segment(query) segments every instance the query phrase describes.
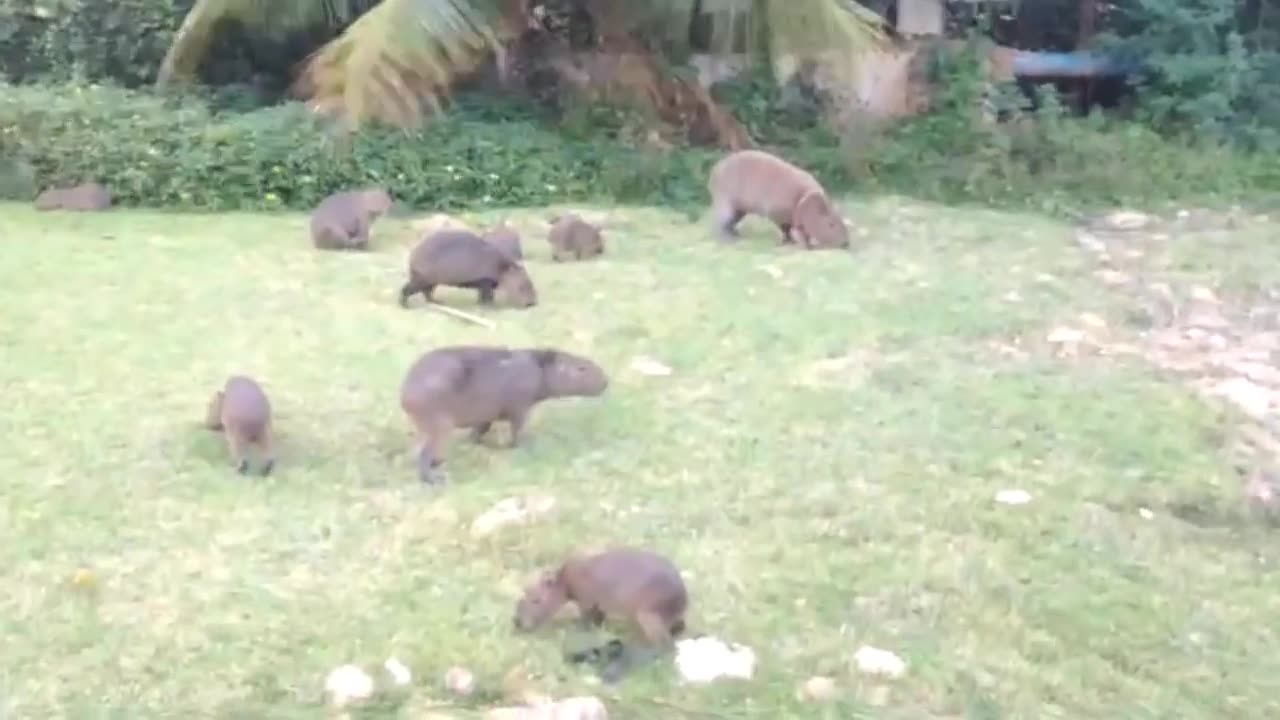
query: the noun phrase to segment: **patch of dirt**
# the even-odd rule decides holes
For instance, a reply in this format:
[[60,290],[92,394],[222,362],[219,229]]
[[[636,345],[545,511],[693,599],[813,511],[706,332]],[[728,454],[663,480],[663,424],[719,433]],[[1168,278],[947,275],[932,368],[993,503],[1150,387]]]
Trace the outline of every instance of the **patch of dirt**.
[[[1242,474],[1242,496],[1250,507],[1270,515],[1280,507],[1280,482],[1274,480],[1270,469],[1280,465],[1280,301],[1280,293],[1273,289],[1247,297],[1222,298],[1216,289],[1203,285],[1172,282],[1162,277],[1154,258],[1174,236],[1232,231],[1251,221],[1238,209],[1228,213],[1181,209],[1171,219],[1133,211],[1119,211],[1083,221],[1076,231],[1076,244],[1098,263],[1094,275],[1108,289],[1125,297],[1129,306],[1122,323],[1110,325],[1097,316],[1084,313],[1072,322],[1047,329],[1045,339],[1059,357],[1089,354],[1136,357],[1193,387],[1208,402],[1231,407],[1237,420],[1229,453]],[[1208,520],[1193,507],[1173,512],[1198,526]]]

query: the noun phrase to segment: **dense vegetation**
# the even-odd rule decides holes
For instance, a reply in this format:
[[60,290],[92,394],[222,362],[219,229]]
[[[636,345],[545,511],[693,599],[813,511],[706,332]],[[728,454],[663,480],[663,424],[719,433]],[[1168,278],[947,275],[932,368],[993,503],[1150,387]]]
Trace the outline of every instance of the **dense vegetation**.
[[[77,10],[40,10],[26,0],[0,0],[0,74],[20,87],[6,87],[0,102],[0,195],[28,198],[38,186],[93,177],[112,185],[124,203],[208,208],[306,206],[337,187],[366,182],[388,183],[399,196],[415,204],[442,208],[523,205],[592,197],[692,206],[700,202],[705,168],[717,152],[692,146],[656,151],[635,131],[635,112],[597,106],[550,110],[529,98],[471,94],[423,129],[407,132],[372,128],[341,139],[282,94],[290,69],[333,29],[265,36],[235,24],[221,33],[210,60],[201,69],[205,91],[160,99],[147,87],[189,3],[184,0],[132,0]],[[974,110],[983,102],[984,82],[971,56],[944,57],[935,70],[940,95],[932,113],[888,130],[833,133],[814,106],[782,101],[779,89],[761,73],[717,86],[715,93],[759,141],[809,165],[833,188],[908,192],[928,199],[1022,205],[1053,211],[1120,202],[1150,202],[1191,196],[1239,201],[1280,189],[1280,164],[1268,160],[1280,146],[1280,25],[1254,1],[1233,8],[1209,1],[1127,0],[1106,13],[1098,42],[1143,61],[1137,104],[1125,111],[1080,118],[1046,95],[1033,112],[1022,102],[1000,104],[1009,122],[985,123]],[[1025,12],[1044,26],[1068,27],[1063,21],[1078,2],[1040,3]],[[970,18],[969,26],[1005,42],[998,24]],[[1053,48],[1069,40],[1043,33],[1027,44]],[[1011,89],[1002,97],[1026,100]]]

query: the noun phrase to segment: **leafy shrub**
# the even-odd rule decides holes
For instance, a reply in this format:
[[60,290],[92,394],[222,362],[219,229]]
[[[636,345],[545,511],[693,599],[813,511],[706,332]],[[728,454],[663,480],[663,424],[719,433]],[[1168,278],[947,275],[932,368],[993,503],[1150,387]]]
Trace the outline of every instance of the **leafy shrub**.
[[[1099,114],[1081,118],[1068,116],[1054,94],[1040,97],[1039,110],[1030,112],[1025,98],[1012,86],[1000,88],[993,97],[984,97],[988,87],[973,52],[938,57],[938,92],[931,112],[899,124],[864,143],[856,163],[870,174],[871,185],[943,201],[973,201],[1001,205],[1020,205],[1045,211],[1068,213],[1087,206],[1158,202],[1171,200],[1228,198],[1234,201],[1280,189],[1280,165],[1266,155],[1241,152],[1207,136],[1188,140],[1178,136],[1163,136],[1144,124],[1105,118]],[[984,104],[991,115],[1002,115],[1003,123],[982,117]]]
[[0,156],[19,158],[32,166],[39,186],[95,179],[113,189],[121,203],[208,209],[310,207],[331,192],[366,183],[383,183],[401,200],[419,207],[458,209],[477,206],[532,205],[603,198],[663,203],[684,207],[703,202],[705,175],[712,153],[662,153],[618,143],[566,140],[528,117],[474,119],[463,104],[414,133],[370,128],[351,136],[335,135],[298,102],[243,114],[215,113],[197,99],[166,98],[112,87],[0,87]]
[[114,0],[110,2],[36,2],[32,0],[0,0],[0,72],[0,77],[15,81],[57,78],[65,80],[74,76],[95,80],[109,78],[128,87],[148,83],[153,79],[174,34],[194,0]]

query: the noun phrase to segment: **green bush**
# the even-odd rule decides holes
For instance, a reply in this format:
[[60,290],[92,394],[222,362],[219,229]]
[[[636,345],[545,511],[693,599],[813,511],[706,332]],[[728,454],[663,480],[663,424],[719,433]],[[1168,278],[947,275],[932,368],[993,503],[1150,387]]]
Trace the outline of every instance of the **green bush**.
[[418,207],[460,209],[481,206],[533,205],[593,199],[663,203],[686,208],[704,201],[705,174],[714,154],[702,152],[664,153],[614,142],[567,140],[528,117],[476,120],[464,104],[413,133],[370,128],[348,137],[333,134],[300,104],[294,103],[243,114],[214,113],[200,100],[166,98],[111,87],[0,87],[0,154],[31,165],[39,187],[95,179],[111,188],[122,204],[211,209],[309,207],[331,192],[366,183],[383,183],[400,199]]
[[[1244,152],[1211,137],[1163,136],[1144,124],[1092,115],[1086,118],[1070,117],[1052,93],[1040,97],[1040,108],[1033,113],[1013,86],[1000,88],[995,97],[984,98],[986,83],[973,53],[940,54],[936,67],[939,91],[932,112],[860,139],[856,160],[872,186],[945,202],[961,201],[1026,207],[1066,215],[1085,208],[1121,204],[1146,204],[1188,200],[1241,202],[1280,191],[1280,166],[1270,154]],[[984,106],[1005,116],[1003,123],[984,120],[980,110]]]

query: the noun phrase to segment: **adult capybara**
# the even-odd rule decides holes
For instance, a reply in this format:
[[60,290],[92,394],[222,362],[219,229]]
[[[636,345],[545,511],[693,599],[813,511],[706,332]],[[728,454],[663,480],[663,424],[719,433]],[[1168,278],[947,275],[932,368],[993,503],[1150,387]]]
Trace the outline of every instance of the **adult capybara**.
[[516,607],[513,622],[517,630],[527,632],[538,628],[568,602],[577,604],[583,624],[597,627],[608,617],[628,624],[639,632],[648,647],[638,655],[629,659],[622,657],[624,645],[619,641],[610,660],[621,661],[606,672],[613,680],[624,672],[627,664],[667,650],[674,638],[684,632],[688,595],[680,572],[669,559],[651,551],[628,547],[616,547],[592,555],[572,554],[556,569],[545,573],[534,583],[527,587]]
[[758,150],[743,150],[732,153],[718,161],[711,170],[708,186],[711,196],[711,209],[720,238],[727,241],[737,237],[736,225],[749,213],[770,219],[783,232],[782,243],[797,241],[808,249],[849,247],[848,229],[820,183],[812,174],[772,154]]
[[557,263],[567,259],[581,260],[599,256],[605,251],[602,231],[596,226],[586,221],[573,212],[551,218],[548,240],[552,248],[552,257]]
[[485,232],[483,239],[504,252],[511,258],[518,261],[523,259],[521,240],[518,231],[505,223],[501,223]]
[[602,368],[590,359],[564,351],[544,348],[510,348],[498,346],[446,346],[423,354],[408,370],[400,389],[400,405],[415,426],[419,442],[418,467],[420,481],[432,483],[444,480],[435,471],[443,461],[442,451],[454,428],[470,428],[472,440],[480,443],[494,422],[505,421],[510,425],[509,448],[517,445],[524,425],[533,407],[546,399],[572,396],[587,397],[600,395],[607,389],[608,379]]
[[47,189],[39,194],[34,202],[35,208],[40,211],[63,210],[86,212],[107,210],[113,203],[113,195],[103,186],[95,182],[89,182],[71,187]]
[[536,291],[531,279],[523,265],[473,232],[459,229],[445,229],[430,234],[415,247],[409,258],[408,280],[400,292],[400,305],[406,307],[412,294],[420,293],[430,302],[435,288],[440,285],[474,289],[478,291],[480,303],[486,305],[494,304],[495,289],[503,294],[506,302],[516,307],[525,308],[535,305],[537,301]]
[[310,230],[314,248],[326,250],[367,250],[369,246],[369,232],[373,223],[391,208],[393,201],[389,193],[382,188],[368,188],[364,189],[334,193],[323,200],[311,213]]
[[222,430],[239,474],[247,474],[249,470],[248,449],[252,446],[257,446],[261,455],[261,474],[267,476],[275,465],[272,441],[271,406],[264,391],[255,380],[244,376],[232,376],[226,380],[223,388],[213,394],[208,406],[206,424],[211,430]]

